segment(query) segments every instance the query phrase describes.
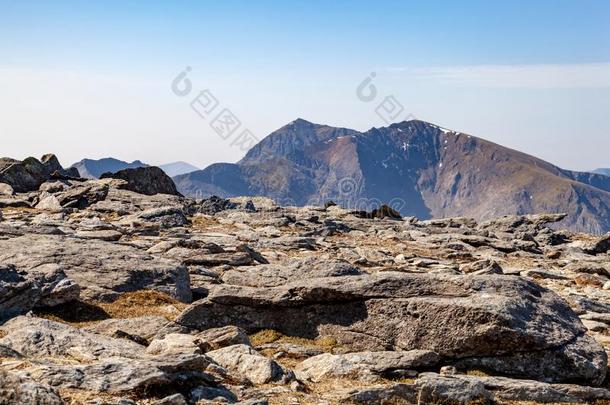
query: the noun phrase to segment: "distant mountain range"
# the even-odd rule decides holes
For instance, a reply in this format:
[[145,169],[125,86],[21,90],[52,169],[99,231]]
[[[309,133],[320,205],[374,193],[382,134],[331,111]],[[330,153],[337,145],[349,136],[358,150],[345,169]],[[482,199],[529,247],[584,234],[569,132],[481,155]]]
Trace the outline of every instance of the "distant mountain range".
[[180,175],[190,173],[201,169],[187,162],[179,161],[162,165],[158,166],[169,176],[172,177]]
[[217,163],[199,171],[173,177],[181,194],[201,197],[213,194],[225,197],[243,195],[260,195],[272,197],[284,204],[302,205],[330,200],[358,209],[364,209],[379,203],[389,203],[406,215],[414,215],[420,218],[466,216],[483,220],[507,214],[521,214],[547,212],[565,212],[569,216],[559,225],[575,230],[597,233],[610,232],[610,178],[601,174],[584,173],[565,170],[537,158],[470,135],[442,128],[433,124],[416,120],[402,122],[364,132],[315,124],[301,119],[297,119],[269,135],[254,147],[237,164]]
[[610,168],[600,168],[593,171],[595,173],[602,174],[608,176],[610,176]]
[[[77,169],[82,177],[94,179],[95,178],[99,178],[102,174],[110,172],[115,173],[121,170],[133,168],[147,167],[149,165],[138,160],[129,163],[124,161],[113,158],[105,158],[97,160],[89,159],[84,159],[70,166]],[[199,170],[197,167],[185,162],[180,161],[157,166],[160,168],[169,176],[171,177]]]

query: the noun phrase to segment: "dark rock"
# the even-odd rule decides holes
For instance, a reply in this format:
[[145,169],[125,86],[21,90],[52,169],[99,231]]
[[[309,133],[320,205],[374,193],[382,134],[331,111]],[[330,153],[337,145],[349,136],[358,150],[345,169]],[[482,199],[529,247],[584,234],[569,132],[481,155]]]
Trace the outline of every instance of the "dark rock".
[[381,219],[385,218],[396,219],[403,219],[400,213],[387,205],[384,204],[379,207],[374,209],[370,212],[364,211],[356,211],[352,213],[359,218],[366,218],[370,219],[377,218]]
[[36,307],[43,307],[54,306],[77,299],[81,288],[67,277],[60,266],[49,264],[42,264],[26,271],[17,269],[13,266],[0,266],[0,322],[20,314],[23,314]]
[[101,179],[108,178],[120,179],[124,180],[128,183],[120,187],[144,195],[166,194],[173,195],[180,195],[177,190],[173,180],[159,168],[151,166],[152,167],[144,167],[121,170],[115,173],[105,173],[100,176]]
[[224,199],[217,196],[212,196],[203,200],[199,203],[198,212],[204,214],[209,215],[213,215],[217,213],[225,210],[238,208],[236,204],[227,199]]
[[42,156],[42,162],[32,157],[27,158],[22,161],[4,158],[0,164],[0,183],[5,183],[11,186],[15,192],[26,192],[38,190],[41,184],[50,179],[53,173],[67,174],[61,166],[55,156],[50,154]]

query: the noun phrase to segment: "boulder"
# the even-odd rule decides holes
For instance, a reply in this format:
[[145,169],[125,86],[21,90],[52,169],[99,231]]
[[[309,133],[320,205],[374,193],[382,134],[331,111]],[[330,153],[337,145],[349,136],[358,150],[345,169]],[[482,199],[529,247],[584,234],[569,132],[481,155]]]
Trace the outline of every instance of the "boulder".
[[72,388],[90,391],[118,394],[143,395],[149,390],[178,390],[181,386],[196,383],[202,380],[212,381],[212,377],[202,371],[210,364],[209,359],[201,355],[185,355],[180,356],[145,358],[136,360],[117,357],[90,364],[37,364],[27,369],[28,374],[37,381],[43,382],[58,388]]
[[274,361],[263,356],[251,347],[243,344],[239,344],[208,352],[207,354],[214,362],[242,377],[246,378],[255,384],[264,384],[274,382],[285,382],[293,377],[290,372],[286,370]]
[[146,352],[151,355],[156,355],[171,356],[185,354],[204,354],[210,347],[205,342],[192,335],[175,333],[166,334],[162,339],[154,339],[147,348]]
[[27,271],[17,269],[11,265],[0,266],[0,321],[8,319],[19,314],[23,314],[36,307],[54,306],[77,299],[81,290],[78,285],[68,278],[60,266],[52,264],[42,264],[31,268]]
[[47,356],[63,356],[72,358],[78,361],[92,361],[116,356],[135,359],[141,357],[145,351],[141,346],[124,339],[116,339],[80,330],[68,325],[40,318],[25,316],[20,316],[10,320],[0,327],[6,336],[0,338],[0,344],[30,358],[43,358]]
[[227,326],[225,327],[209,329],[201,332],[196,335],[201,341],[205,342],[208,346],[214,350],[229,346],[240,344],[250,346],[252,345],[249,338],[245,331],[235,326]]
[[115,173],[105,173],[100,176],[100,179],[111,178],[125,180],[127,183],[122,186],[122,188],[141,194],[148,195],[162,194],[179,195],[176,186],[171,178],[161,169],[157,167],[152,166],[121,170]]
[[107,300],[116,299],[122,293],[146,289],[161,291],[183,302],[189,302],[192,298],[188,270],[178,262],[157,258],[134,247],[95,239],[87,239],[50,235],[27,234],[22,236],[0,241],[0,263],[11,263],[18,271],[29,273],[31,269],[47,263],[53,263],[61,266],[66,275],[81,287],[81,297],[88,299]]
[[63,169],[54,155],[50,154],[43,156],[40,161],[32,157],[28,157],[22,161],[6,158],[1,159],[0,164],[0,183],[5,183],[11,186],[15,192],[23,193],[38,190],[41,184],[50,179],[51,179],[53,174],[64,175],[70,174]]
[[33,404],[56,405],[63,405],[64,401],[61,399],[56,390],[48,385],[38,383],[22,374],[14,372],[8,372],[0,369],[0,404]]
[[187,333],[189,329],[176,324],[160,316],[145,316],[141,317],[122,319],[107,319],[85,327],[83,330],[111,337],[122,333],[128,333],[133,336],[137,336],[141,340],[149,342],[156,338],[161,339],[168,333]]
[[530,281],[510,276],[460,276],[385,272],[372,275],[331,277],[297,280],[280,286],[259,288],[227,285],[211,286],[207,297],[190,305],[175,321],[186,326],[203,330],[231,324],[252,332],[264,329],[274,329],[285,335],[309,338],[331,336],[351,350],[431,350],[448,359],[480,359],[492,370],[509,375],[551,381],[578,381],[590,384],[600,384],[605,378],[607,357],[602,347],[585,334],[586,329],[568,305],[556,294]]
[[14,195],[14,191],[12,187],[8,184],[4,183],[0,183],[0,196],[10,196]]
[[312,357],[299,364],[295,369],[295,375],[300,381],[322,382],[330,378],[349,378],[375,380],[400,370],[430,369],[439,363],[440,357],[434,352],[422,350],[412,350],[403,352],[389,351],[352,353],[337,355],[327,353]]
[[219,212],[230,209],[234,209],[238,207],[238,204],[234,203],[227,199],[225,199],[215,196],[211,196],[211,197],[201,200],[198,204],[196,208],[196,212],[208,215],[213,215]]
[[610,232],[603,236],[592,242],[588,243],[583,247],[583,251],[588,254],[594,255],[607,253],[610,249]]

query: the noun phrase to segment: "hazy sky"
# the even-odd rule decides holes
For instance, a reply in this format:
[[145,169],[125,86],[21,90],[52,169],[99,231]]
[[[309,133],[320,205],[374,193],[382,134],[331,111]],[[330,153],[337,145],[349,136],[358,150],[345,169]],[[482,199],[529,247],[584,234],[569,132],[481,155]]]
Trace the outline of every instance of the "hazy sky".
[[[55,152],[65,166],[85,157],[96,158],[111,156],[127,160],[139,159],[154,164],[184,160],[201,167],[217,161],[236,161],[244,154],[232,141],[246,128],[259,138],[299,117],[315,122],[361,130],[386,125],[375,109],[387,96],[393,96],[404,108],[397,121],[411,115],[453,129],[464,131],[537,156],[566,168],[583,170],[610,166],[610,1],[400,1],[96,1],[0,1],[0,155],[21,158]],[[210,127],[210,122],[226,107],[242,124],[226,141]],[[191,91],[186,97],[173,94],[170,83],[188,66]],[[205,89],[215,98],[204,107],[216,108],[200,117],[189,105]],[[370,102],[357,97],[357,88],[370,74],[377,93]]]

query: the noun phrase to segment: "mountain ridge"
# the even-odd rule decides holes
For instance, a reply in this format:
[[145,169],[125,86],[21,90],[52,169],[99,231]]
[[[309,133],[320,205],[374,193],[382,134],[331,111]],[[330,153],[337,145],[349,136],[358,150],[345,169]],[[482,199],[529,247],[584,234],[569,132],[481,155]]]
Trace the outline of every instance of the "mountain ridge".
[[332,200],[357,209],[385,202],[392,202],[403,214],[426,218],[468,216],[481,220],[503,215],[543,212],[565,212],[569,215],[560,226],[598,234],[610,231],[610,183],[607,176],[565,170],[543,160],[472,135],[446,129],[434,124],[417,120],[406,121],[362,132],[346,128],[337,128],[297,119],[273,132],[256,145],[238,163],[217,163],[194,173],[173,177],[181,194],[203,197],[214,194],[226,197],[241,195],[261,195],[274,198],[283,204],[304,205]]

